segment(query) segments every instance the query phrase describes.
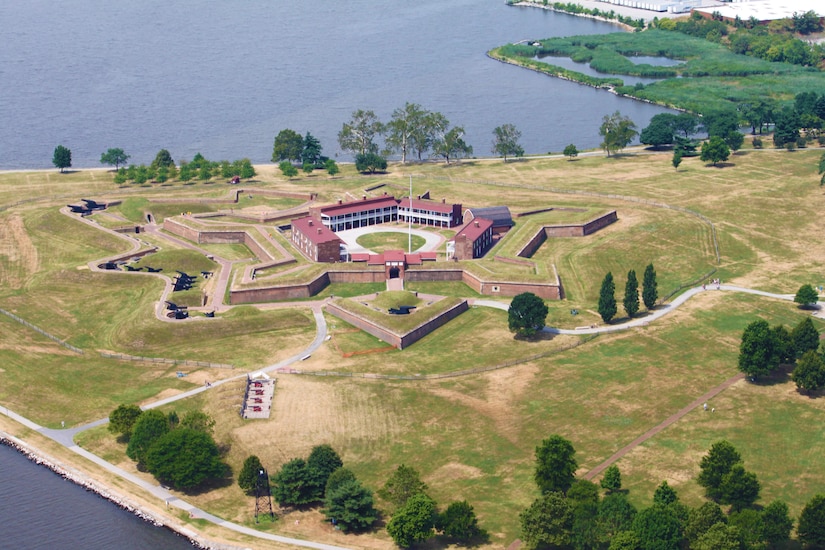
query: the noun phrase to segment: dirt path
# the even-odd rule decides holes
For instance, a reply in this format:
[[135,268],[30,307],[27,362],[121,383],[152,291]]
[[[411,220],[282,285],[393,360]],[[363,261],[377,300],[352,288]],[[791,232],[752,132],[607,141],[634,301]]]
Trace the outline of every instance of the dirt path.
[[744,374],[740,373],[732,377],[721,384],[713,388],[676,413],[672,415],[659,424],[644,433],[620,449],[606,460],[588,472],[582,478],[590,480],[599,474],[608,467],[630,452],[634,448],[643,443],[666,428],[679,420],[693,410],[702,405],[723,391],[744,378]]

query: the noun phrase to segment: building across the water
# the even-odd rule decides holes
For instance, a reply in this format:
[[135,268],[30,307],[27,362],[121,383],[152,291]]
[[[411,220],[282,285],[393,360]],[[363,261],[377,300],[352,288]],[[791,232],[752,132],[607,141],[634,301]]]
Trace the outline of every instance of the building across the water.
[[714,13],[718,13],[725,20],[732,22],[738,18],[743,21],[754,19],[762,23],[788,18],[792,18],[794,14],[801,14],[811,11],[815,12],[820,18],[825,17],[825,3],[819,0],[741,0],[719,5],[704,5],[693,10],[708,18],[712,17]]

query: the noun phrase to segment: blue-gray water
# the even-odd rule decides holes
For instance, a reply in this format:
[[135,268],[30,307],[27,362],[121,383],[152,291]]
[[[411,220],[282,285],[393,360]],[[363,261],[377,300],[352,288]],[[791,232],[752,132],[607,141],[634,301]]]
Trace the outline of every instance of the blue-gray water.
[[502,0],[423,0],[403,2],[304,0],[247,0],[243,2],[144,0],[137,2],[113,2],[100,0],[28,1],[0,0],[0,168],[50,168],[53,149],[59,143],[71,148],[75,167],[99,166],[100,153],[113,146],[125,149],[135,163],[150,162],[159,148],[169,149],[176,160],[189,160],[198,150],[212,160],[250,157],[257,162],[270,161],[273,137],[284,127],[319,136],[326,155],[344,157],[337,144],[336,134],[355,109],[373,109],[383,121],[407,101],[444,113],[453,124],[464,126],[477,155],[490,155],[493,127],[513,122],[523,132],[522,143],[528,153],[560,152],[570,142],[581,148],[599,145],[598,127],[604,115],[619,110],[642,127],[663,109],[490,60],[484,52],[503,43],[554,36],[618,31],[616,25],[538,9],[507,6]]
[[0,549],[18,550],[57,549],[110,550],[142,550],[148,548],[175,550],[193,549],[190,542],[166,529],[148,524],[139,518],[41,466],[37,465],[15,450],[0,443],[0,538]]

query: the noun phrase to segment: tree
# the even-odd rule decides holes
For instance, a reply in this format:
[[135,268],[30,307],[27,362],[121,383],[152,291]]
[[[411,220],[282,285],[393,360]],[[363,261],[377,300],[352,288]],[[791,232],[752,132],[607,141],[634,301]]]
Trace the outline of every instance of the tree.
[[629,270],[625,290],[625,294],[623,302],[623,306],[628,316],[632,318],[639,310],[639,300],[638,283],[635,272],[634,270]]
[[820,16],[814,10],[810,10],[803,13],[799,13],[794,12],[792,16],[793,28],[795,32],[805,35],[821,31],[823,27]]
[[357,479],[352,471],[344,467],[340,467],[333,472],[328,478],[324,493],[325,495],[329,495],[345,482],[351,481]]
[[721,496],[720,490],[725,474],[731,471],[733,466],[742,462],[741,456],[732,444],[725,440],[720,440],[712,445],[707,455],[702,458],[700,462],[700,471],[697,481],[699,485],[705,488],[706,494],[709,498],[716,500]]
[[801,307],[805,308],[809,308],[816,304],[818,300],[818,294],[812,285],[806,284],[800,287],[794,298],[794,302],[800,304]]
[[727,160],[730,155],[730,150],[728,146],[722,138],[718,136],[712,136],[710,139],[702,144],[700,158],[704,162],[711,162],[715,167],[718,162]]
[[302,169],[305,174],[310,174],[314,171],[315,167],[313,163],[306,162],[302,164]]
[[732,108],[725,108],[721,109],[716,109],[708,111],[703,114],[702,123],[706,130],[709,137],[718,137],[723,139],[732,132],[737,132],[739,128],[739,114]]
[[678,167],[681,165],[683,155],[681,150],[677,148],[674,151],[672,159],[672,164],[674,167],[674,169],[678,171]]
[[313,494],[312,486],[308,468],[305,460],[301,458],[294,458],[283,465],[280,471],[272,477],[272,486],[271,490],[273,498],[282,506],[299,506],[311,503],[316,500]]
[[765,546],[763,534],[764,530],[764,524],[762,515],[759,511],[752,508],[748,508],[740,510],[732,510],[726,523],[739,529],[740,537],[740,541],[744,549],[763,549]]
[[741,149],[745,139],[743,134],[737,130],[730,132],[723,137],[724,142],[727,144],[731,151],[735,152]]
[[685,526],[684,535],[690,544],[694,543],[714,525],[718,523],[725,523],[727,520],[720,506],[713,502],[705,502],[700,506],[689,511],[688,520]]
[[165,149],[161,149],[157,154],[151,165],[153,167],[156,169],[162,167],[168,168],[175,165],[174,161],[169,151]]
[[456,126],[444,133],[433,141],[433,151],[435,155],[444,158],[447,164],[450,164],[450,159],[454,159],[463,158],[472,154],[473,148],[464,141],[464,127]]
[[180,422],[180,427],[203,432],[212,435],[214,430],[215,422],[209,415],[201,411],[188,411],[183,417]]
[[641,542],[635,532],[627,530],[629,531],[622,531],[616,534],[609,542],[608,550],[638,550],[640,546]]
[[238,475],[238,485],[247,494],[254,492],[257,485],[257,481],[264,470],[259,458],[255,455],[251,455],[245,459],[241,470]]
[[109,148],[106,152],[101,154],[100,160],[101,164],[114,165],[116,170],[118,170],[120,165],[126,163],[131,156],[125,153],[123,149],[119,148]]
[[630,529],[633,520],[637,512],[636,508],[627,500],[627,496],[619,491],[605,496],[600,503],[597,518],[600,535],[604,542],[608,541],[619,533]]
[[355,158],[355,165],[357,170],[362,173],[368,173],[372,174],[378,171],[384,171],[387,167],[387,163],[386,159],[375,153],[358,153]]
[[603,281],[601,286],[598,307],[598,311],[604,322],[608,323],[613,319],[617,312],[617,306],[614,293],[615,293],[615,282],[614,284],[612,273],[608,272]]
[[220,451],[209,433],[184,427],[179,427],[159,437],[151,446],[146,455],[146,467],[158,480],[180,490],[190,490],[200,486],[208,480],[221,478],[227,475],[229,468],[220,459]]
[[488,535],[487,532],[478,525],[478,520],[472,506],[466,501],[458,501],[450,503],[444,513],[438,518],[439,527],[443,534],[456,542],[461,543],[469,543],[475,540],[486,539]]
[[800,390],[811,392],[821,390],[825,385],[825,362],[822,357],[813,350],[809,350],[798,360],[797,364],[792,373],[791,378]]
[[375,138],[384,132],[384,127],[373,111],[369,110],[365,111],[360,109],[353,112],[351,120],[343,125],[342,129],[338,135],[339,144],[342,150],[350,152],[355,155],[361,155],[378,152],[378,146],[375,142]]
[[496,127],[493,131],[493,137],[492,152],[497,155],[503,156],[506,164],[508,156],[520,157],[524,155],[524,148],[517,142],[521,137],[521,132],[512,124],[507,124]]
[[65,171],[63,169],[71,167],[71,150],[67,148],[62,145],[59,145],[55,148],[52,161],[55,167],[57,167],[61,173]]
[[126,451],[127,456],[145,466],[147,454],[152,444],[162,436],[169,432],[170,428],[169,422],[166,416],[160,411],[154,409],[143,412],[135,421]]
[[762,535],[764,540],[773,546],[784,543],[790,539],[790,534],[793,527],[793,522],[788,513],[788,506],[784,501],[776,500],[766,506],[762,512],[763,528]]
[[327,159],[326,157],[322,156],[322,147],[319,140],[309,132],[307,132],[303,140],[301,158],[301,160],[304,165],[308,164],[315,168],[323,168]]
[[247,179],[254,177],[256,174],[254,167],[251,162],[249,158],[245,158],[240,160],[240,171],[238,175],[242,178]]
[[563,152],[564,156],[565,156],[572,160],[572,158],[577,157],[579,153],[578,149],[577,148],[574,144],[569,144],[564,148]]
[[675,130],[674,126],[677,116],[669,113],[661,113],[653,116],[648,126],[643,129],[640,135],[640,142],[646,145],[650,145],[656,148],[673,143]]
[[545,326],[545,322],[549,309],[543,300],[535,294],[529,292],[525,292],[514,297],[508,309],[508,324],[509,330],[519,336],[528,338],[533,336]]
[[588,480],[580,479],[574,481],[566,495],[573,509],[573,522],[571,532],[573,545],[577,548],[598,548],[600,537],[600,531],[598,521],[598,516],[600,500],[600,493],[598,485]]
[[340,169],[336,162],[332,159],[327,159],[325,164],[325,168],[328,174],[333,177],[339,173]]
[[798,521],[797,534],[799,541],[808,546],[814,548],[820,548],[825,547],[825,495],[821,494],[817,494],[806,504],[801,513]]
[[676,492],[665,480],[656,489],[653,496],[653,501],[655,505],[667,506],[678,501],[678,496]]
[[283,161],[293,161],[300,162],[304,145],[304,141],[300,134],[290,129],[285,129],[280,131],[274,140],[272,158],[272,162],[279,162],[283,165]]
[[621,490],[621,474],[619,468],[614,464],[606,469],[599,485],[609,493],[613,493]]
[[623,149],[630,144],[637,134],[636,126],[630,118],[622,116],[618,110],[611,115],[604,115],[598,134],[604,138],[600,146],[607,152],[608,158],[612,152],[614,153]]
[[758,320],[748,324],[743,333],[738,361],[739,370],[752,378],[768,374],[778,368],[780,360],[780,355],[775,335],[771,330],[767,322],[763,320]]
[[314,446],[307,460],[307,468],[314,497],[318,500],[322,500],[328,480],[331,474],[343,466],[343,462],[335,450],[328,444]]
[[414,103],[407,102],[403,108],[399,108],[393,111],[391,119],[386,126],[386,142],[389,147],[397,151],[401,154],[401,162],[406,163],[408,154],[412,152],[414,147],[416,136],[420,136],[425,130],[426,119],[428,112],[419,105]]
[[279,168],[284,176],[288,178],[292,178],[298,174],[297,168],[290,162],[285,160],[279,164]]
[[791,333],[788,330],[784,325],[776,325],[771,329],[776,346],[780,364],[792,364],[796,359]]
[[755,474],[746,470],[742,464],[736,464],[731,467],[730,471],[723,475],[719,488],[719,502],[723,504],[731,504],[734,510],[740,510],[751,505],[758,499],[760,490],[760,485]]
[[558,435],[551,435],[550,437],[542,441],[541,445],[536,447],[536,467],[534,478],[538,487],[543,494],[554,492],[566,493],[573,483],[578,465],[574,457],[575,451],[571,442]]
[[436,516],[435,502],[427,494],[420,493],[410,497],[404,506],[395,513],[387,525],[387,532],[399,546],[406,548],[416,543],[425,541],[433,535]]
[[704,534],[700,536],[691,548],[697,550],[740,550],[741,546],[740,537],[740,533],[739,528],[721,523],[717,523],[709,528]]
[[422,155],[427,151],[431,149],[440,136],[447,132],[449,125],[449,121],[442,113],[436,112],[427,112],[423,118],[422,123],[418,129],[412,132],[410,137],[412,150],[416,153],[419,161],[422,161]]
[[799,115],[791,108],[787,108],[775,114],[775,120],[773,141],[776,148],[781,148],[789,144],[795,144],[800,137],[799,130],[801,127],[801,121]]
[[672,118],[672,123],[674,132],[679,132],[683,133],[685,139],[696,133],[699,122],[699,120],[695,115],[688,113],[681,113]]
[[639,539],[639,547],[643,550],[677,550],[682,537],[682,530],[680,521],[676,514],[670,507],[655,505],[639,512],[634,518],[631,529]]
[[564,495],[558,492],[549,492],[536,499],[528,508],[519,515],[521,527],[521,538],[525,548],[529,550],[546,547],[564,547],[570,544],[573,524],[573,510],[571,505]]
[[820,182],[820,186],[825,185],[825,153],[823,153],[823,154],[820,158],[818,168],[818,172],[821,176]]
[[412,496],[425,493],[427,489],[427,485],[420,479],[419,474],[414,468],[401,464],[396,470],[388,479],[383,488],[377,492],[379,496],[397,508],[402,507]]
[[108,430],[112,433],[120,434],[126,441],[130,438],[134,424],[143,412],[139,406],[132,404],[133,405],[120,404],[109,416],[109,421]]
[[339,484],[326,496],[324,506],[324,514],[345,532],[350,531],[362,531],[370,529],[378,518],[378,513],[374,506],[373,496],[371,491],[354,478]]
[[795,326],[791,332],[791,343],[796,357],[800,357],[808,351],[817,351],[819,348],[820,336],[810,317],[805,317],[802,321]]
[[653,309],[658,298],[658,289],[657,276],[653,264],[649,264],[646,268],[643,277],[643,286],[642,297],[645,307],[649,310]]

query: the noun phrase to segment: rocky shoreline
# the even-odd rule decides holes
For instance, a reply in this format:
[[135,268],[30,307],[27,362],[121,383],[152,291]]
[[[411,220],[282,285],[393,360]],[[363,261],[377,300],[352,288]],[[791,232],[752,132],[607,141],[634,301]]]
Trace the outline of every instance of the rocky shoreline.
[[112,503],[122,509],[133,514],[142,520],[157,527],[163,527],[188,540],[194,547],[204,549],[227,550],[237,548],[223,545],[214,545],[198,537],[194,537],[192,532],[185,532],[181,529],[166,523],[161,518],[142,509],[128,498],[114,492],[109,488],[34,448],[23,441],[7,433],[0,431],[0,444],[5,445],[20,453],[34,463],[47,468],[58,475]]

